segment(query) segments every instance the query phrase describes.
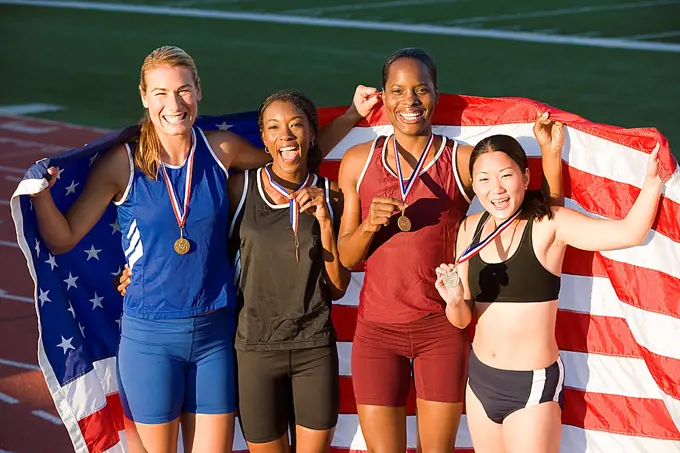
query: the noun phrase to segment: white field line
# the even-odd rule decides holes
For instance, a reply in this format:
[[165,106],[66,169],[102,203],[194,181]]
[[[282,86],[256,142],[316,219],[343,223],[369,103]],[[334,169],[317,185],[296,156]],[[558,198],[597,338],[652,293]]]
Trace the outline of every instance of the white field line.
[[635,35],[624,37],[627,39],[643,40],[648,39],[654,39],[680,36],[680,30],[675,30],[677,31],[672,31],[656,33]]
[[22,174],[26,173],[26,170],[24,169],[13,167],[4,166],[0,165],[0,171],[15,173]]
[[8,404],[16,404],[20,402],[19,400],[8,395],[0,392],[0,401],[4,402]]
[[354,4],[337,5],[324,7],[308,8],[285,10],[284,13],[301,14],[313,14],[313,15],[331,12],[339,12],[386,8],[410,6],[428,4],[453,3],[460,0],[393,0],[395,1],[390,1],[374,3]]
[[556,9],[552,10],[546,10],[523,13],[507,14],[491,16],[480,16],[465,18],[449,21],[450,24],[464,24],[488,22],[517,19],[552,17],[558,16],[587,13],[595,12],[641,8],[655,6],[661,6],[680,3],[680,0],[658,0],[656,1],[650,1],[630,3],[625,3],[617,5],[586,6],[582,7]]
[[[189,18],[189,17],[254,22],[312,26],[316,27],[379,31],[389,31],[401,33],[413,33],[446,36],[457,36],[550,44],[556,44],[604,48],[680,53],[680,44],[638,41],[610,38],[593,38],[574,36],[564,36],[525,32],[518,32],[488,29],[474,29],[459,27],[428,24],[413,24],[322,18],[287,15],[210,10],[143,5],[128,5],[74,1],[18,0],[0,0],[0,4],[87,10],[171,16]],[[675,1],[666,3],[675,3],[679,0]]]
[[[15,242],[0,240],[0,246],[12,247],[17,248],[19,247],[17,243]],[[2,296],[2,292],[0,292],[0,297]]]
[[32,104],[10,105],[0,105],[0,115],[28,115],[63,110],[65,107],[50,104],[30,103]]
[[20,177],[7,175],[3,178],[9,181],[16,182],[21,182],[22,178]]

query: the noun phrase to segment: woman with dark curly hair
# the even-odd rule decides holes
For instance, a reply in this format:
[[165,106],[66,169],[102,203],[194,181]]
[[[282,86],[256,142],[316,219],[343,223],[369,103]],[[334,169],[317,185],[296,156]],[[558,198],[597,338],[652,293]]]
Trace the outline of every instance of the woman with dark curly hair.
[[331,317],[331,302],[344,296],[351,273],[340,264],[336,243],[336,236],[342,211],[337,184],[317,175],[323,155],[316,142],[319,128],[316,107],[307,97],[296,91],[282,91],[269,96],[261,106],[258,117],[262,139],[273,161],[264,167],[233,176],[228,183],[232,206],[236,206],[230,230],[231,250],[236,251],[237,293],[242,303],[235,340],[238,368],[239,410],[241,426],[251,452],[285,452],[288,448],[288,428],[294,416],[296,443],[307,452],[324,452],[329,448],[338,416],[339,402],[338,359]]

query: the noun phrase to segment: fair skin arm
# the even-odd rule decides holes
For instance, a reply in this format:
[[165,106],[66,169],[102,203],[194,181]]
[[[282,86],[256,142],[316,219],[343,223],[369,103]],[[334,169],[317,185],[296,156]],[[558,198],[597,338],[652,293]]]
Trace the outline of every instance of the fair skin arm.
[[591,218],[579,212],[565,208],[557,207],[553,209],[555,215],[553,221],[556,241],[563,246],[568,245],[584,250],[593,251],[602,251],[618,249],[641,245],[650,229],[655,218],[658,207],[662,186],[662,182],[658,173],[658,145],[649,157],[644,184],[634,204],[624,219],[616,220],[604,220]]
[[344,197],[344,210],[338,240],[338,248],[342,264],[347,268],[351,268],[365,260],[367,254],[374,235],[383,226],[387,225],[391,217],[401,209],[403,202],[392,198],[377,197],[372,200],[369,216],[362,221],[362,216],[360,198],[356,188],[358,179],[369,153],[371,143],[365,143],[356,146],[347,151],[343,157],[339,173],[339,187]]
[[[538,117],[533,126],[533,132],[540,146],[542,158],[543,180],[543,190],[550,195],[554,205],[564,205],[564,191],[562,173],[562,163],[561,154],[564,141],[564,124],[558,121],[550,120],[548,111]],[[469,170],[470,157],[474,147],[467,145],[460,145],[458,153],[457,163],[459,173],[467,195],[471,199],[475,196],[472,188],[472,177]]]
[[[349,284],[350,276],[350,271],[341,264],[337,245],[336,236],[326,201],[325,191],[318,187],[309,186],[293,194],[300,205],[300,210],[316,217],[320,225],[321,237],[325,266],[324,276],[329,288],[332,300],[338,300],[343,297]],[[334,199],[330,203],[335,206],[335,214],[339,216],[342,212],[342,203],[337,182],[330,182],[330,194]]]
[[51,177],[48,188],[33,197],[33,204],[35,209],[39,231],[50,251],[55,254],[61,254],[70,251],[92,228],[101,217],[111,201],[125,190],[128,182],[130,171],[127,153],[123,146],[119,146],[103,155],[94,165],[88,177],[83,191],[65,215],[57,208],[51,194],[51,189],[57,181],[57,170],[52,166],[48,171]]
[[[323,153],[324,157],[342,140],[357,122],[370,113],[380,99],[376,89],[359,85],[355,91],[352,104],[348,110],[325,127],[319,131],[318,144]],[[260,148],[255,147],[249,142],[236,134],[226,131],[212,131],[207,134],[211,145],[214,150],[222,150],[218,154],[221,162],[227,169],[234,168],[238,170],[244,170],[262,167],[271,161],[271,155],[265,152]]]
[[[468,326],[472,319],[472,312],[474,304],[468,282],[468,261],[457,265],[443,263],[435,270],[437,277],[435,282],[435,286],[441,296],[447,304],[445,312],[449,322],[458,328],[462,329]],[[456,247],[456,256],[459,257],[464,252],[466,245],[471,242],[473,233],[476,225],[479,221],[481,214],[476,214],[466,218],[462,221],[457,234]],[[444,275],[454,270],[456,269],[460,278],[460,282],[455,288],[446,288],[443,281]]]

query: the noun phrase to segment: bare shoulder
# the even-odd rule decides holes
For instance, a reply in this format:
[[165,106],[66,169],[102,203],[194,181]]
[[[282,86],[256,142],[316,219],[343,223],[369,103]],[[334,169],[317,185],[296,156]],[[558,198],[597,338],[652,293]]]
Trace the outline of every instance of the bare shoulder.
[[210,145],[215,151],[221,150],[224,152],[229,152],[231,147],[240,146],[248,142],[238,134],[228,131],[216,130],[218,131],[204,131]]
[[480,221],[481,217],[483,213],[476,213],[465,217],[461,222],[459,227],[458,234],[458,238],[463,239],[468,239],[472,237]]
[[363,165],[372,147],[373,142],[371,140],[370,142],[366,142],[355,145],[348,149],[344,154],[342,160],[344,165],[348,164],[353,165],[359,162]]
[[472,151],[474,147],[472,145],[464,144],[459,142],[458,149],[458,151],[459,155],[467,161],[469,161]]
[[110,184],[114,184],[119,189],[124,190],[127,185],[130,175],[131,167],[129,155],[125,143],[112,148],[104,153],[95,163],[90,174],[90,179]]

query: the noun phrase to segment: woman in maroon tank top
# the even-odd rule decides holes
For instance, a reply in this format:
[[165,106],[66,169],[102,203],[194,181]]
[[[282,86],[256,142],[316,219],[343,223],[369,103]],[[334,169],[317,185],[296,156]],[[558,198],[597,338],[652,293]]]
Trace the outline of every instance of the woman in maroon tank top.
[[[383,65],[383,101],[395,134],[355,146],[344,154],[339,175],[339,184],[345,202],[338,242],[341,263],[349,269],[365,261],[366,268],[352,353],[353,384],[361,428],[370,451],[406,451],[406,402],[412,378],[415,384],[419,447],[428,452],[452,452],[463,405],[470,342],[466,332],[450,324],[445,315],[445,303],[434,287],[435,277],[433,269],[442,262],[450,262],[454,255],[453,247],[457,225],[465,215],[472,195],[469,164],[472,147],[432,133],[432,120],[438,95],[436,67],[429,55],[418,49],[404,49],[393,54]],[[561,198],[561,171],[562,125],[549,120],[545,114],[535,123],[534,131],[543,153],[543,169],[553,198]]]

